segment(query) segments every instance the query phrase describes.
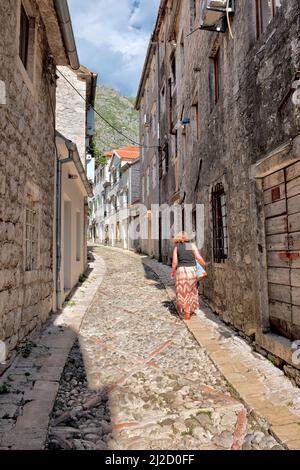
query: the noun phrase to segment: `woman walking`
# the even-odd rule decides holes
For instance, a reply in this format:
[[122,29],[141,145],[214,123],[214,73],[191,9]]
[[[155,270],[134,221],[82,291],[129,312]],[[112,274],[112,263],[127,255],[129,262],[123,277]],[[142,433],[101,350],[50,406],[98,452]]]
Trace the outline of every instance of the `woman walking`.
[[190,320],[192,314],[196,312],[199,308],[198,287],[196,269],[196,261],[205,268],[206,264],[199,252],[195,244],[190,242],[190,240],[186,232],[180,232],[174,239],[175,246],[173,252],[172,273],[171,275],[172,279],[176,278],[176,298],[177,308],[180,314],[183,315],[185,320]]

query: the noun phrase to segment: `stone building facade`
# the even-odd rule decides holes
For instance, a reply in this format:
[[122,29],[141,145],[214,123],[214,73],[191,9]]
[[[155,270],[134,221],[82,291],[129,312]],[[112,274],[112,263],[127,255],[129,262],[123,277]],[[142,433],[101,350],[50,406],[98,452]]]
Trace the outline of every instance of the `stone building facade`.
[[0,4],[0,78],[2,92],[5,88],[5,97],[0,106],[0,340],[5,343],[7,360],[4,367],[8,366],[13,357],[16,346],[45,321],[52,309],[53,293],[53,251],[54,229],[54,186],[56,153],[55,146],[55,65],[70,65],[64,33],[54,1],[50,0],[8,0]]
[[94,135],[95,127],[94,110],[97,81],[97,75],[83,66],[75,71],[65,66],[59,66],[57,70],[58,74],[57,89],[57,103],[56,114],[57,118],[56,125],[57,130],[64,135],[70,140],[76,144],[81,160],[85,168],[87,165],[87,157],[90,153],[89,148],[91,139]]
[[56,98],[56,129],[58,133],[57,139],[60,170],[57,175],[61,173],[61,177],[57,177],[56,191],[60,192],[58,199],[59,201],[58,216],[56,222],[58,229],[58,242],[55,248],[57,268],[56,293],[56,309],[60,309],[64,301],[78,282],[80,275],[85,271],[87,264],[88,198],[93,196],[92,183],[88,181],[87,172],[88,168],[94,161],[90,144],[94,134],[94,110],[97,80],[97,75],[81,65],[77,71],[65,66],[61,66],[56,69],[58,76]]
[[[210,17],[206,8],[208,1],[161,1],[158,18],[149,48],[140,86],[137,107],[140,111],[141,138],[145,147],[149,147],[146,134],[149,130],[148,119],[152,109],[158,109],[155,126],[159,125],[159,198],[161,204],[193,205],[204,204],[205,219],[203,255],[211,262],[208,278],[204,285],[204,294],[210,304],[223,320],[254,339],[259,346],[296,367],[292,358],[292,342],[300,337],[300,225],[300,113],[297,88],[300,74],[300,42],[299,37],[300,5],[297,0],[248,1],[244,0],[232,2],[236,12],[229,15],[232,38],[229,30],[225,11],[220,15],[220,22],[207,30],[200,29]],[[170,263],[171,244],[164,240],[161,244],[161,257]],[[142,173],[150,170],[154,150],[147,148]],[[224,27],[224,34],[216,30]]]
[[131,249],[135,248],[135,240],[130,237],[129,226],[132,216],[132,211],[139,202],[140,194],[140,149],[137,147],[125,147],[106,153],[107,160],[107,164],[98,168],[96,172],[94,191],[94,198],[90,205],[91,211],[91,237],[98,243],[126,249]]

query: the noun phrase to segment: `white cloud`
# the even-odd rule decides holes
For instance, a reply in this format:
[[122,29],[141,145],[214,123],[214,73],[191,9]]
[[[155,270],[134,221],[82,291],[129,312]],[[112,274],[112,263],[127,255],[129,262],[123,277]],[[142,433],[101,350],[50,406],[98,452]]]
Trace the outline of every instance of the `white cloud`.
[[123,93],[131,95],[135,94],[149,41],[158,10],[159,0],[119,0],[115,1],[107,0],[69,0],[75,34],[81,62],[99,73],[101,77],[101,82],[121,89]]

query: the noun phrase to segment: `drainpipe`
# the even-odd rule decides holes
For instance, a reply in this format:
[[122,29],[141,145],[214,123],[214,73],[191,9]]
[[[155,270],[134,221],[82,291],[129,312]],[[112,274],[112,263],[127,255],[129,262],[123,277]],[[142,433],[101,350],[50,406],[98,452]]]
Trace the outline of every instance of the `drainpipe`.
[[72,69],[77,70],[80,68],[80,64],[77,52],[76,44],[73,29],[68,5],[67,0],[54,0],[54,3],[57,14],[64,43],[69,60]]
[[161,86],[160,67],[160,42],[158,37],[156,46],[157,50],[157,75],[158,97],[157,96],[158,104],[158,130],[157,128],[158,136],[158,144],[157,142],[158,150],[158,163],[157,167],[158,171],[158,193],[159,215],[159,257],[158,261],[162,263],[162,225],[160,208],[161,204],[161,197],[160,166],[162,153],[161,148],[161,111],[160,90]]
[[158,213],[159,219],[159,252],[158,261],[162,263],[162,233],[161,235],[162,228],[160,207],[161,205],[161,193],[160,174],[161,152],[162,154],[161,143],[161,111],[160,90],[161,86],[160,67],[160,44],[159,37],[152,36],[150,44],[156,46],[156,53],[157,83],[158,92],[157,95],[157,148],[158,152],[157,155],[157,159],[158,179],[157,177],[158,185],[158,197],[159,215]]
[[73,161],[74,144],[66,143],[69,153],[69,157],[60,161],[58,153],[57,155],[57,168],[56,191],[56,205],[57,203],[56,212],[56,245],[57,243],[56,252],[56,309],[60,311],[62,307],[61,296],[61,281],[60,277],[62,256],[61,251],[61,221],[62,189],[62,170],[63,164]]
[[130,169],[130,178],[128,191],[128,195],[127,214],[128,217],[127,222],[126,229],[127,245],[127,249],[130,250],[131,246],[131,241],[129,235],[129,226],[131,222],[130,214],[130,210],[129,206],[131,206],[133,201],[133,193],[132,180],[132,176],[133,166],[131,166]]

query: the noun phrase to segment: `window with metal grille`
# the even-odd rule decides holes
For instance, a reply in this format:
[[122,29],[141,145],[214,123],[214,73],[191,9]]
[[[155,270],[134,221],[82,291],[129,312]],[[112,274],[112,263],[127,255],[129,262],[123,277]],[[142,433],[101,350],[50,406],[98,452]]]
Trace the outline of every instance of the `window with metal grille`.
[[212,204],[213,226],[213,255],[215,263],[223,263],[228,257],[228,238],[227,219],[226,196],[224,189],[223,184],[220,183],[215,186],[212,191]]
[[280,8],[281,4],[281,0],[256,0],[256,19],[257,35],[257,39],[267,28],[267,27],[272,20],[276,12],[276,8]]
[[176,62],[176,57],[175,53],[173,53],[171,59],[170,58],[171,65],[172,79],[172,83],[175,88],[176,85],[176,75],[177,71]]
[[168,173],[169,169],[169,146],[167,142],[163,145],[160,156],[160,160],[159,177],[161,178]]
[[29,19],[27,15],[23,5],[21,4],[20,28],[20,30],[19,54],[22,62],[25,68],[27,68],[28,57],[29,39],[29,30],[30,26]]
[[26,208],[25,235],[25,271],[33,271],[37,269],[38,242],[38,215],[34,202],[29,202]]

